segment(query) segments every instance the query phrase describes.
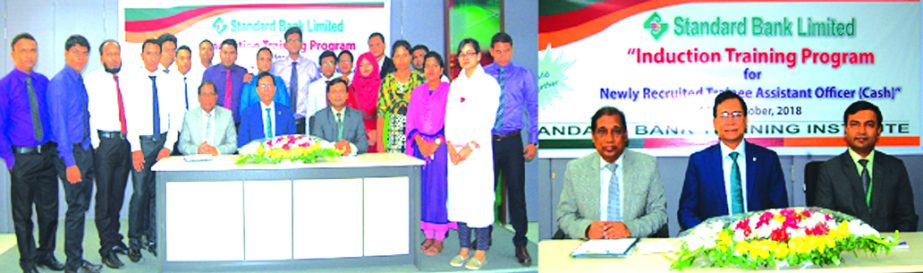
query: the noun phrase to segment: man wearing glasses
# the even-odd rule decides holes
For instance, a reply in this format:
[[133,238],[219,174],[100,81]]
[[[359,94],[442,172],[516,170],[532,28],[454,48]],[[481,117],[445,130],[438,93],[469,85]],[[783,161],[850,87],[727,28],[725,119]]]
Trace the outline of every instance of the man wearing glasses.
[[731,91],[725,91],[716,96],[713,108],[713,125],[719,137],[720,142],[690,156],[679,204],[678,215],[679,224],[683,230],[692,228],[710,217],[735,214],[788,206],[787,193],[784,182],[784,178],[777,154],[769,149],[744,141],[744,134],[747,127],[747,119],[746,104],[740,96]]
[[267,139],[282,135],[295,134],[295,122],[292,111],[288,107],[274,102],[273,98],[276,92],[275,79],[269,72],[261,72],[254,80],[258,81],[257,90],[260,101],[249,106],[241,113],[241,122],[237,139],[239,148],[255,140]]
[[628,132],[625,126],[626,120],[624,113],[613,107],[607,106],[599,109],[591,118],[592,139],[596,152],[568,162],[564,177],[564,185],[556,211],[556,221],[565,238],[582,239],[618,239],[628,237],[639,238],[653,236],[666,225],[667,217],[664,187],[657,169],[657,161],[655,157],[626,149],[628,145]]
[[[322,77],[315,80],[309,85],[308,90],[317,91],[323,90],[325,92],[313,92],[307,96],[307,116],[310,121],[316,111],[327,108],[327,83],[333,79],[342,76],[336,72],[337,64],[337,56],[333,51],[325,50],[320,55],[318,59]],[[308,129],[303,129],[310,135],[315,135]],[[308,124],[308,128],[312,128],[314,124]]]
[[303,41],[302,30],[298,27],[291,27],[284,33],[285,47],[289,54],[289,58],[276,61],[272,67],[272,75],[277,75],[282,78],[284,82],[290,97],[289,102],[290,108],[294,113],[296,124],[297,134],[304,134],[306,130],[306,118],[320,109],[309,110],[307,102],[310,92],[320,92],[320,96],[325,96],[325,89],[313,90],[309,90],[309,84],[320,77],[317,64],[300,54],[307,51]]

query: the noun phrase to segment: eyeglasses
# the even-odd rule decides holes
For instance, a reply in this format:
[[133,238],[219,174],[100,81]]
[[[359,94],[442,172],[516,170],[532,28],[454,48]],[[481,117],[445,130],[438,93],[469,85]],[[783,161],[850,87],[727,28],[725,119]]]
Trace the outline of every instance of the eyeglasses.
[[269,83],[265,83],[263,84],[259,84],[258,87],[261,88],[267,88],[274,87],[274,84]]
[[464,52],[460,54],[459,53],[459,57],[466,58],[471,58],[478,54],[478,53],[472,51],[470,52]]
[[300,39],[286,39],[287,44],[288,43],[292,43],[301,42],[303,41]]
[[614,135],[620,135],[624,134],[624,129],[620,127],[614,127],[610,130],[607,130],[607,129],[603,127],[599,127],[594,133],[598,136],[606,136],[611,134]]
[[340,60],[339,63],[342,64],[348,64],[352,63],[352,60]]
[[320,64],[323,66],[332,66],[336,64],[336,62],[334,61],[325,61]]
[[725,112],[720,113],[719,117],[723,119],[732,119],[730,118],[737,119],[743,117],[743,112],[741,111],[737,111],[729,112],[725,111]]

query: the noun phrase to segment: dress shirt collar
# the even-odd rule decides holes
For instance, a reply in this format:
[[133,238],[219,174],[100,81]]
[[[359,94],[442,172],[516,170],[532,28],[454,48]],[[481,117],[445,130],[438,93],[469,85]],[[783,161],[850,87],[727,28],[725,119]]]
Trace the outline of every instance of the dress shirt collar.
[[300,65],[305,64],[308,62],[308,59],[302,55],[300,54],[299,54],[297,59],[293,60],[292,60],[291,56],[290,56],[285,59],[287,64],[291,65],[293,62],[297,62],[299,66]]
[[[606,169],[606,165],[610,164],[604,159],[600,156],[599,158],[599,162],[600,170],[604,170]],[[620,169],[621,169],[621,159],[624,154],[624,150],[622,154],[612,163],[611,164],[616,164],[618,165],[617,170]]]
[[61,71],[63,71],[65,76],[67,76],[67,79],[74,81],[78,81],[82,80],[82,78],[81,74],[69,66],[65,65],[64,69]]
[[746,141],[742,140],[738,146],[734,149],[732,149],[729,147],[723,142],[719,140],[722,157],[723,159],[727,159],[730,158],[730,153],[733,152],[738,152],[739,155],[738,158],[739,159],[745,158],[745,149]]
[[269,104],[270,105],[265,105],[261,100],[259,103],[260,107],[261,105],[261,109],[264,113],[266,108],[271,109],[271,113],[274,109],[274,101]]
[[31,76],[36,73],[34,71],[31,73],[27,73],[16,68],[14,68],[11,73],[14,76],[18,78],[24,78],[33,77]]
[[345,113],[346,107],[344,104],[344,107],[340,110],[339,111],[335,108],[332,106],[330,106],[331,111],[333,114],[334,118],[336,118],[336,114],[342,114],[342,116],[345,120]]

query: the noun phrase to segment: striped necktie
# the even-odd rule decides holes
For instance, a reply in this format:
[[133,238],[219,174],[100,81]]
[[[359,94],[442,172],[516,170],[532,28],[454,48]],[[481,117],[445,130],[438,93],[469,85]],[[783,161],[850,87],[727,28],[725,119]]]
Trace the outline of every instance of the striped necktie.
[[730,177],[730,188],[732,208],[732,214],[744,213],[743,197],[741,178],[739,167],[737,160],[739,153],[737,152],[732,152],[728,155],[730,155],[732,162]]
[[606,164],[605,166],[611,173],[609,184],[608,204],[607,211],[607,221],[622,221],[620,197],[621,196],[619,182],[619,178],[616,171],[618,167],[618,164]]

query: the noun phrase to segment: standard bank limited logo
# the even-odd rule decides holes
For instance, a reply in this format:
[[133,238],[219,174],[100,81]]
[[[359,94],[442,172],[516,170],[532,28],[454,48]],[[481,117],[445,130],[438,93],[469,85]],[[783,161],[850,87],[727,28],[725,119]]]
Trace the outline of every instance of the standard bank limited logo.
[[216,33],[220,35],[221,34],[228,28],[228,25],[224,23],[221,17],[219,17],[213,22],[212,26],[214,30],[215,28]]
[[667,32],[669,26],[667,23],[663,23],[662,19],[658,13],[654,12],[644,23],[644,29],[649,31],[651,35],[655,40],[659,40],[660,37]]

